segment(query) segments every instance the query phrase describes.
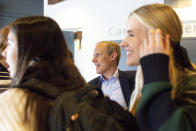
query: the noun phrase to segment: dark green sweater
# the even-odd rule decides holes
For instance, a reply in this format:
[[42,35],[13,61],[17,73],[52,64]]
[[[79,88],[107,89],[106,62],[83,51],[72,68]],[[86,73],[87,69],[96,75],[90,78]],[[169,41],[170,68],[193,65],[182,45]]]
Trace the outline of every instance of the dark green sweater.
[[[184,82],[187,88],[183,88],[183,86],[179,86],[182,88],[181,94],[175,100],[171,100],[171,92],[172,86],[169,81],[168,69],[169,57],[165,55],[161,54],[152,54],[154,55],[149,55],[142,58],[140,62],[142,67],[144,78],[144,86],[142,92],[142,98],[137,108],[136,117],[141,130],[142,131],[196,131],[196,103],[192,104],[196,101],[196,93],[188,95],[187,91],[196,92],[196,77],[194,76],[188,78],[184,78]],[[193,103],[186,102],[186,99],[190,99]]]

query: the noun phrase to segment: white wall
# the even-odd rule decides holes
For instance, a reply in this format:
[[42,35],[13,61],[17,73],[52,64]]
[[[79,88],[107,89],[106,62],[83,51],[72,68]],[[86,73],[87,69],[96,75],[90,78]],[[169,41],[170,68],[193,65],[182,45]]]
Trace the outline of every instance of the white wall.
[[98,41],[105,40],[120,40],[124,38],[124,29],[129,13],[140,6],[151,3],[163,3],[164,0],[80,0],[67,0],[58,4],[52,5],[47,5],[47,0],[44,0],[44,15],[51,17],[56,20],[62,29],[67,30],[77,31],[79,30],[83,32],[82,46],[81,50],[75,49],[74,60],[75,58],[75,63],[86,80],[88,81],[92,79],[97,76],[96,72],[95,67],[91,61],[93,54],[93,50],[95,45]]
[[196,37],[196,13],[192,13],[195,12],[196,12],[196,0],[192,0],[192,7],[179,8],[175,8],[175,10],[178,14],[183,24],[183,37]]

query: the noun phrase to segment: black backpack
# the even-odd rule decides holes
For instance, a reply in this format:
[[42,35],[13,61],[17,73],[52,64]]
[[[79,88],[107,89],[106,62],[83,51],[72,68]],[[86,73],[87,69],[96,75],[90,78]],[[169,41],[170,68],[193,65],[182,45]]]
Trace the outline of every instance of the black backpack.
[[120,105],[113,101],[108,98],[104,97],[102,93],[98,88],[89,85],[85,87],[78,90],[72,91],[67,91],[59,95],[55,100],[51,110],[50,113],[49,121],[50,131],[139,131],[135,118],[128,111],[123,109]]

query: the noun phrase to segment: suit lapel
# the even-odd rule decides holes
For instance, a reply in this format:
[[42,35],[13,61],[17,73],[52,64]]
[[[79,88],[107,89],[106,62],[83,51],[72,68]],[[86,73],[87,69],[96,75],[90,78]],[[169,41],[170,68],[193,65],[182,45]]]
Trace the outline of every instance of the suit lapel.
[[127,77],[125,76],[123,72],[119,70],[119,79],[120,83],[124,98],[125,98],[125,101],[127,105],[127,108],[129,106],[130,96],[129,85],[129,81]]

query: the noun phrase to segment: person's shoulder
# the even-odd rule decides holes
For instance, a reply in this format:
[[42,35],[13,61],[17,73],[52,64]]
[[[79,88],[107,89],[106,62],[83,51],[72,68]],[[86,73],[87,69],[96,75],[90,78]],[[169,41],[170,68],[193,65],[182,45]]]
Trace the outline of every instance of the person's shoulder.
[[[1,116],[5,119],[0,120],[0,122],[2,125],[0,128],[0,130],[5,129],[11,130],[15,130],[19,129],[23,131],[23,129],[26,129],[24,125],[24,114],[25,106],[27,99],[25,91],[21,89],[15,88],[10,88],[12,89],[8,89],[0,94],[0,116]],[[13,123],[14,121],[14,125]]]
[[14,101],[18,99],[16,98],[24,98],[25,95],[26,97],[26,93],[23,89],[17,88],[10,88],[6,89],[6,90],[1,92],[0,95],[0,100],[6,101],[4,100],[10,101],[8,100]]
[[181,82],[180,80],[180,85],[179,86],[182,91],[183,91],[187,90],[185,91],[189,90],[196,91],[196,74],[192,74],[194,75],[188,75],[184,77],[183,78]]
[[196,85],[196,72],[195,74],[189,75],[185,77],[184,76],[185,81],[188,81],[190,85]]
[[131,75],[136,73],[136,70],[124,70],[126,71],[119,70],[119,73],[127,74]]
[[128,78],[132,78],[130,79],[135,78],[136,72],[135,70],[131,70],[123,71],[119,70],[119,74],[120,76],[124,76]]
[[196,105],[195,102],[196,104],[196,76],[194,73],[193,75],[189,75],[184,77],[183,78],[178,87],[177,89],[176,87],[176,94],[177,92],[175,99],[175,101],[184,105],[184,104],[187,105],[187,104]]
[[[172,131],[179,131],[180,129],[184,131],[188,129],[191,129],[192,131],[196,129],[196,125],[194,124],[189,124],[196,121],[196,106],[183,106],[179,108],[170,116],[170,118],[164,122],[161,126],[160,131],[164,131],[170,129],[171,129],[171,125],[172,127]],[[183,122],[183,126],[182,124]]]
[[88,84],[93,85],[98,83],[100,79],[100,76],[97,77],[89,81]]

